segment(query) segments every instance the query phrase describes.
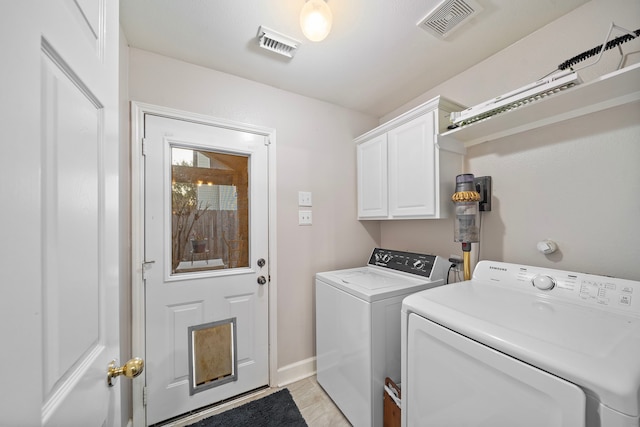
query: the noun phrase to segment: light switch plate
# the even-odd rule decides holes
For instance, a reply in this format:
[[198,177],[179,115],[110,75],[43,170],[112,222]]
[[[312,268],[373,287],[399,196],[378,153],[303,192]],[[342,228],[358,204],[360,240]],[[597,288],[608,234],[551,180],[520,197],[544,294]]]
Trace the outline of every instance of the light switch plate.
[[312,206],[312,197],[311,192],[301,191],[299,191],[299,206],[309,207]]
[[299,213],[299,225],[312,225],[312,211],[308,210],[300,210]]

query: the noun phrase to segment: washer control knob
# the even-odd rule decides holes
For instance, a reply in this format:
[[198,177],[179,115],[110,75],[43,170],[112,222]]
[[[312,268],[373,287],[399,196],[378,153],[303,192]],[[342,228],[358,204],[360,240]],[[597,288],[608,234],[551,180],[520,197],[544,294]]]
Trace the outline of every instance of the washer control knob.
[[534,286],[538,289],[546,291],[550,290],[554,288],[556,284],[555,280],[552,277],[544,275],[538,275],[533,277],[531,281]]
[[423,269],[425,265],[424,261],[420,260],[415,260],[413,264],[413,267],[417,269]]

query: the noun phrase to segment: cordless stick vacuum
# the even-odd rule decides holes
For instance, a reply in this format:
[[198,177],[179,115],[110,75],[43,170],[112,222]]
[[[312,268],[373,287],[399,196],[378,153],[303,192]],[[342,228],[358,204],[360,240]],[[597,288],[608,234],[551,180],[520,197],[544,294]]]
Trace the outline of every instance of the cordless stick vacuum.
[[464,280],[471,280],[471,265],[470,254],[472,245],[470,244],[479,242],[479,202],[481,198],[480,193],[477,192],[474,185],[474,174],[461,174],[456,177],[456,185],[455,192],[452,197],[455,207],[454,238],[454,242],[462,242],[464,276]]

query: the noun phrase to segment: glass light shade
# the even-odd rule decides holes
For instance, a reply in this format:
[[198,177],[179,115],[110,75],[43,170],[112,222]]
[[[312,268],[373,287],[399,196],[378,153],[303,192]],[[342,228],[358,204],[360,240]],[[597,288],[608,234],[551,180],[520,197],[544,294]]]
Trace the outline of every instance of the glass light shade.
[[302,8],[300,16],[300,22],[303,33],[308,39],[315,42],[323,40],[329,34],[332,23],[332,14],[330,8],[324,0],[308,0]]

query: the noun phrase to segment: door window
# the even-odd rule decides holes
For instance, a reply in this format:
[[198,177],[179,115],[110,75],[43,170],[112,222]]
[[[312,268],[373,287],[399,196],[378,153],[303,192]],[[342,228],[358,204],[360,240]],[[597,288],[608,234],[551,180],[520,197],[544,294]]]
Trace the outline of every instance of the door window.
[[213,270],[245,267],[249,267],[248,244],[249,240],[248,211],[248,156],[174,146],[171,149],[171,191],[172,227],[171,231],[172,251],[172,275]]

